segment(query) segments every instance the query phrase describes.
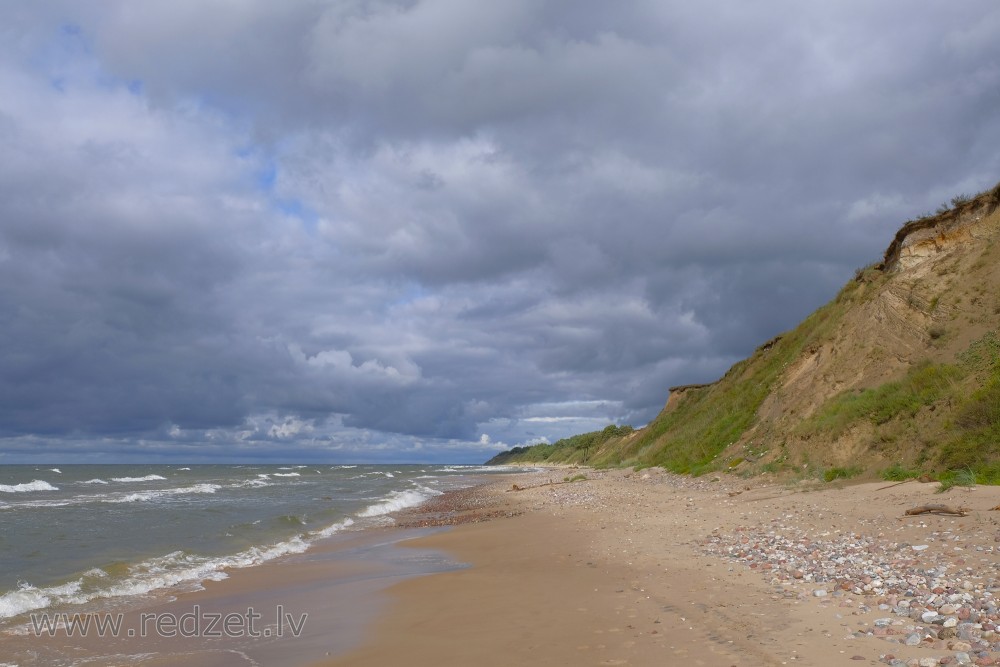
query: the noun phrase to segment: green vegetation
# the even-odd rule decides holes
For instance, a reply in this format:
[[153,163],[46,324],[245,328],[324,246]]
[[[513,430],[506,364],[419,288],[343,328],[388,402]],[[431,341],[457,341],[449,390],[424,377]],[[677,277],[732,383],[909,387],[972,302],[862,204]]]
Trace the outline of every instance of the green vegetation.
[[[955,345],[996,326],[1000,300],[993,297],[994,260],[987,246],[970,272],[975,250],[985,243],[978,238],[967,253],[957,251],[934,257],[924,274],[908,272],[906,264],[894,260],[906,236],[916,230],[934,229],[938,221],[922,220],[901,231],[887,252],[885,261],[861,268],[836,298],[805,319],[798,327],[762,345],[749,358],[735,364],[716,383],[680,387],[660,414],[640,431],[617,425],[544,444],[516,448],[496,456],[489,463],[573,463],[599,467],[661,467],[677,473],[699,475],[712,470],[745,476],[769,472],[831,480],[855,477],[877,462],[899,461],[879,472],[885,480],[900,481],[935,471],[945,486],[969,482],[1000,484],[1000,340],[994,330],[955,357]],[[958,194],[950,205],[961,210],[942,221],[985,210],[984,230],[995,234],[1000,222],[1000,185],[973,198]],[[909,369],[877,387],[864,385],[895,371],[906,363]],[[896,309],[894,299],[905,298],[910,308]],[[828,398],[835,386],[855,387]],[[900,325],[900,339],[885,329]],[[920,283],[925,277],[935,281],[934,286]],[[936,321],[926,321],[925,314],[933,312]],[[904,347],[892,349],[897,339]]]
[[565,477],[563,481],[569,483],[586,480],[588,479],[587,475],[583,474],[577,474],[571,477]]
[[919,477],[922,473],[921,469],[908,468],[899,463],[896,463],[882,470],[879,474],[882,479],[888,481],[902,481]]
[[846,479],[858,476],[863,472],[863,468],[860,466],[851,466],[847,467],[833,467],[824,471],[823,476],[824,481],[831,482],[837,479]]
[[810,434],[826,433],[835,438],[840,436],[849,428],[861,420],[867,420],[876,425],[881,425],[901,416],[912,418],[920,408],[930,405],[952,390],[963,372],[957,366],[925,362],[912,368],[901,381],[884,384],[878,387],[857,392],[846,392],[835,397],[809,419],[803,422],[799,428],[800,432]]
[[942,475],[939,481],[941,483],[936,493],[941,493],[946,491],[955,486],[963,486],[972,487],[976,485],[976,474],[970,469],[964,469],[962,470],[956,470],[948,471]]
[[487,462],[488,465],[500,465],[508,463],[541,463],[545,462],[582,463],[586,461],[593,450],[613,439],[621,438],[632,434],[635,429],[629,425],[615,425],[611,424],[602,430],[577,435],[563,439],[551,444],[544,443],[531,446],[515,447],[494,457]]

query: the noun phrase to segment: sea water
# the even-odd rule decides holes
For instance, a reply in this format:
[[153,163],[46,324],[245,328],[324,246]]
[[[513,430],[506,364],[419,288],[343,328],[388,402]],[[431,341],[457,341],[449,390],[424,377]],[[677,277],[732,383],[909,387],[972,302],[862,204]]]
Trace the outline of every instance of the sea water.
[[469,485],[472,474],[487,474],[501,469],[473,466],[407,465],[71,465],[55,466],[15,465],[0,467],[0,628],[20,622],[31,612],[121,601],[165,590],[197,588],[203,582],[226,578],[228,569],[253,567],[283,556],[303,552],[316,542],[341,532],[386,523],[388,513],[418,504],[449,489]]

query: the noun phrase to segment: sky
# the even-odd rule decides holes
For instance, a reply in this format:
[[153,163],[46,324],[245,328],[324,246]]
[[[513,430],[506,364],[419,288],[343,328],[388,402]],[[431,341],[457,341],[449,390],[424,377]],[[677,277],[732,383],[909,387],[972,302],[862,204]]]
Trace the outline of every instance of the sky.
[[878,260],[899,226],[960,194],[974,194],[1000,182],[1000,5],[995,0],[767,1],[425,0],[12,1],[0,4],[0,463],[185,461],[480,462],[511,446],[547,442],[614,423],[641,426],[658,414],[672,385],[707,382],[830,299],[858,268]]

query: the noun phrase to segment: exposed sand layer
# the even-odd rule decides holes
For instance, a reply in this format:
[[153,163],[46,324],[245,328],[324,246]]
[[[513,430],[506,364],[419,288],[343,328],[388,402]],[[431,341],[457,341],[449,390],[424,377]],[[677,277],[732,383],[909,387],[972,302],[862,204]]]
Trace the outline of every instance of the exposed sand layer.
[[[444,498],[398,518],[403,526],[468,524],[405,544],[445,551],[473,567],[404,581],[389,589],[394,599],[358,649],[325,665],[689,665],[1000,664],[1000,638],[996,633],[1000,587],[1000,510],[1000,487],[957,488],[936,495],[937,484],[870,483],[839,488],[771,485],[729,477],[689,479],[652,469],[639,472],[558,470],[516,476]],[[970,508],[966,516],[905,515],[906,510],[930,502]],[[581,471],[590,479],[567,484],[544,484]]]

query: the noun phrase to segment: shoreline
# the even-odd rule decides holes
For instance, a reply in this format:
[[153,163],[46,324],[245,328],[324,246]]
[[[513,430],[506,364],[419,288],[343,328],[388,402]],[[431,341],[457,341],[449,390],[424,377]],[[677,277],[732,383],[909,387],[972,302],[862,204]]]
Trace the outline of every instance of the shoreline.
[[[406,580],[387,589],[393,601],[369,630],[362,645],[346,655],[319,662],[316,667],[398,664],[593,664],[810,665],[877,664],[906,665],[1000,664],[1000,609],[1000,512],[1000,487],[956,488],[943,495],[935,493],[937,485],[914,482],[893,486],[880,483],[789,487],[727,476],[692,479],[655,469],[599,471],[580,469],[589,479],[569,484],[541,484],[551,473],[513,474],[478,488],[479,505],[468,511],[458,506],[451,517],[497,510],[499,518],[465,525],[400,545],[441,550],[472,567]],[[906,515],[905,510],[934,502],[970,507],[967,516]]]
[[[157,641],[86,639],[46,645],[45,650],[86,660],[78,664],[158,667],[182,662],[200,667],[267,665],[275,667],[364,667],[370,665],[510,664],[641,665],[686,664],[707,666],[890,664],[894,667],[967,664],[1000,665],[1000,510],[1000,487],[956,488],[938,495],[934,484],[781,485],[764,479],[744,480],[731,476],[688,478],[658,470],[547,469],[469,478],[478,484],[452,491],[391,515],[396,525],[337,533],[303,553],[228,574],[230,578],[126,611],[127,628],[142,614],[181,615],[196,610],[225,612],[282,607],[296,619],[309,614],[304,634],[248,643],[200,637]],[[970,508],[966,516],[906,515],[906,509],[933,502]],[[4,638],[4,646],[31,650],[30,637]],[[56,664],[43,656],[17,665]],[[561,481],[580,474],[587,478],[570,484]]]

